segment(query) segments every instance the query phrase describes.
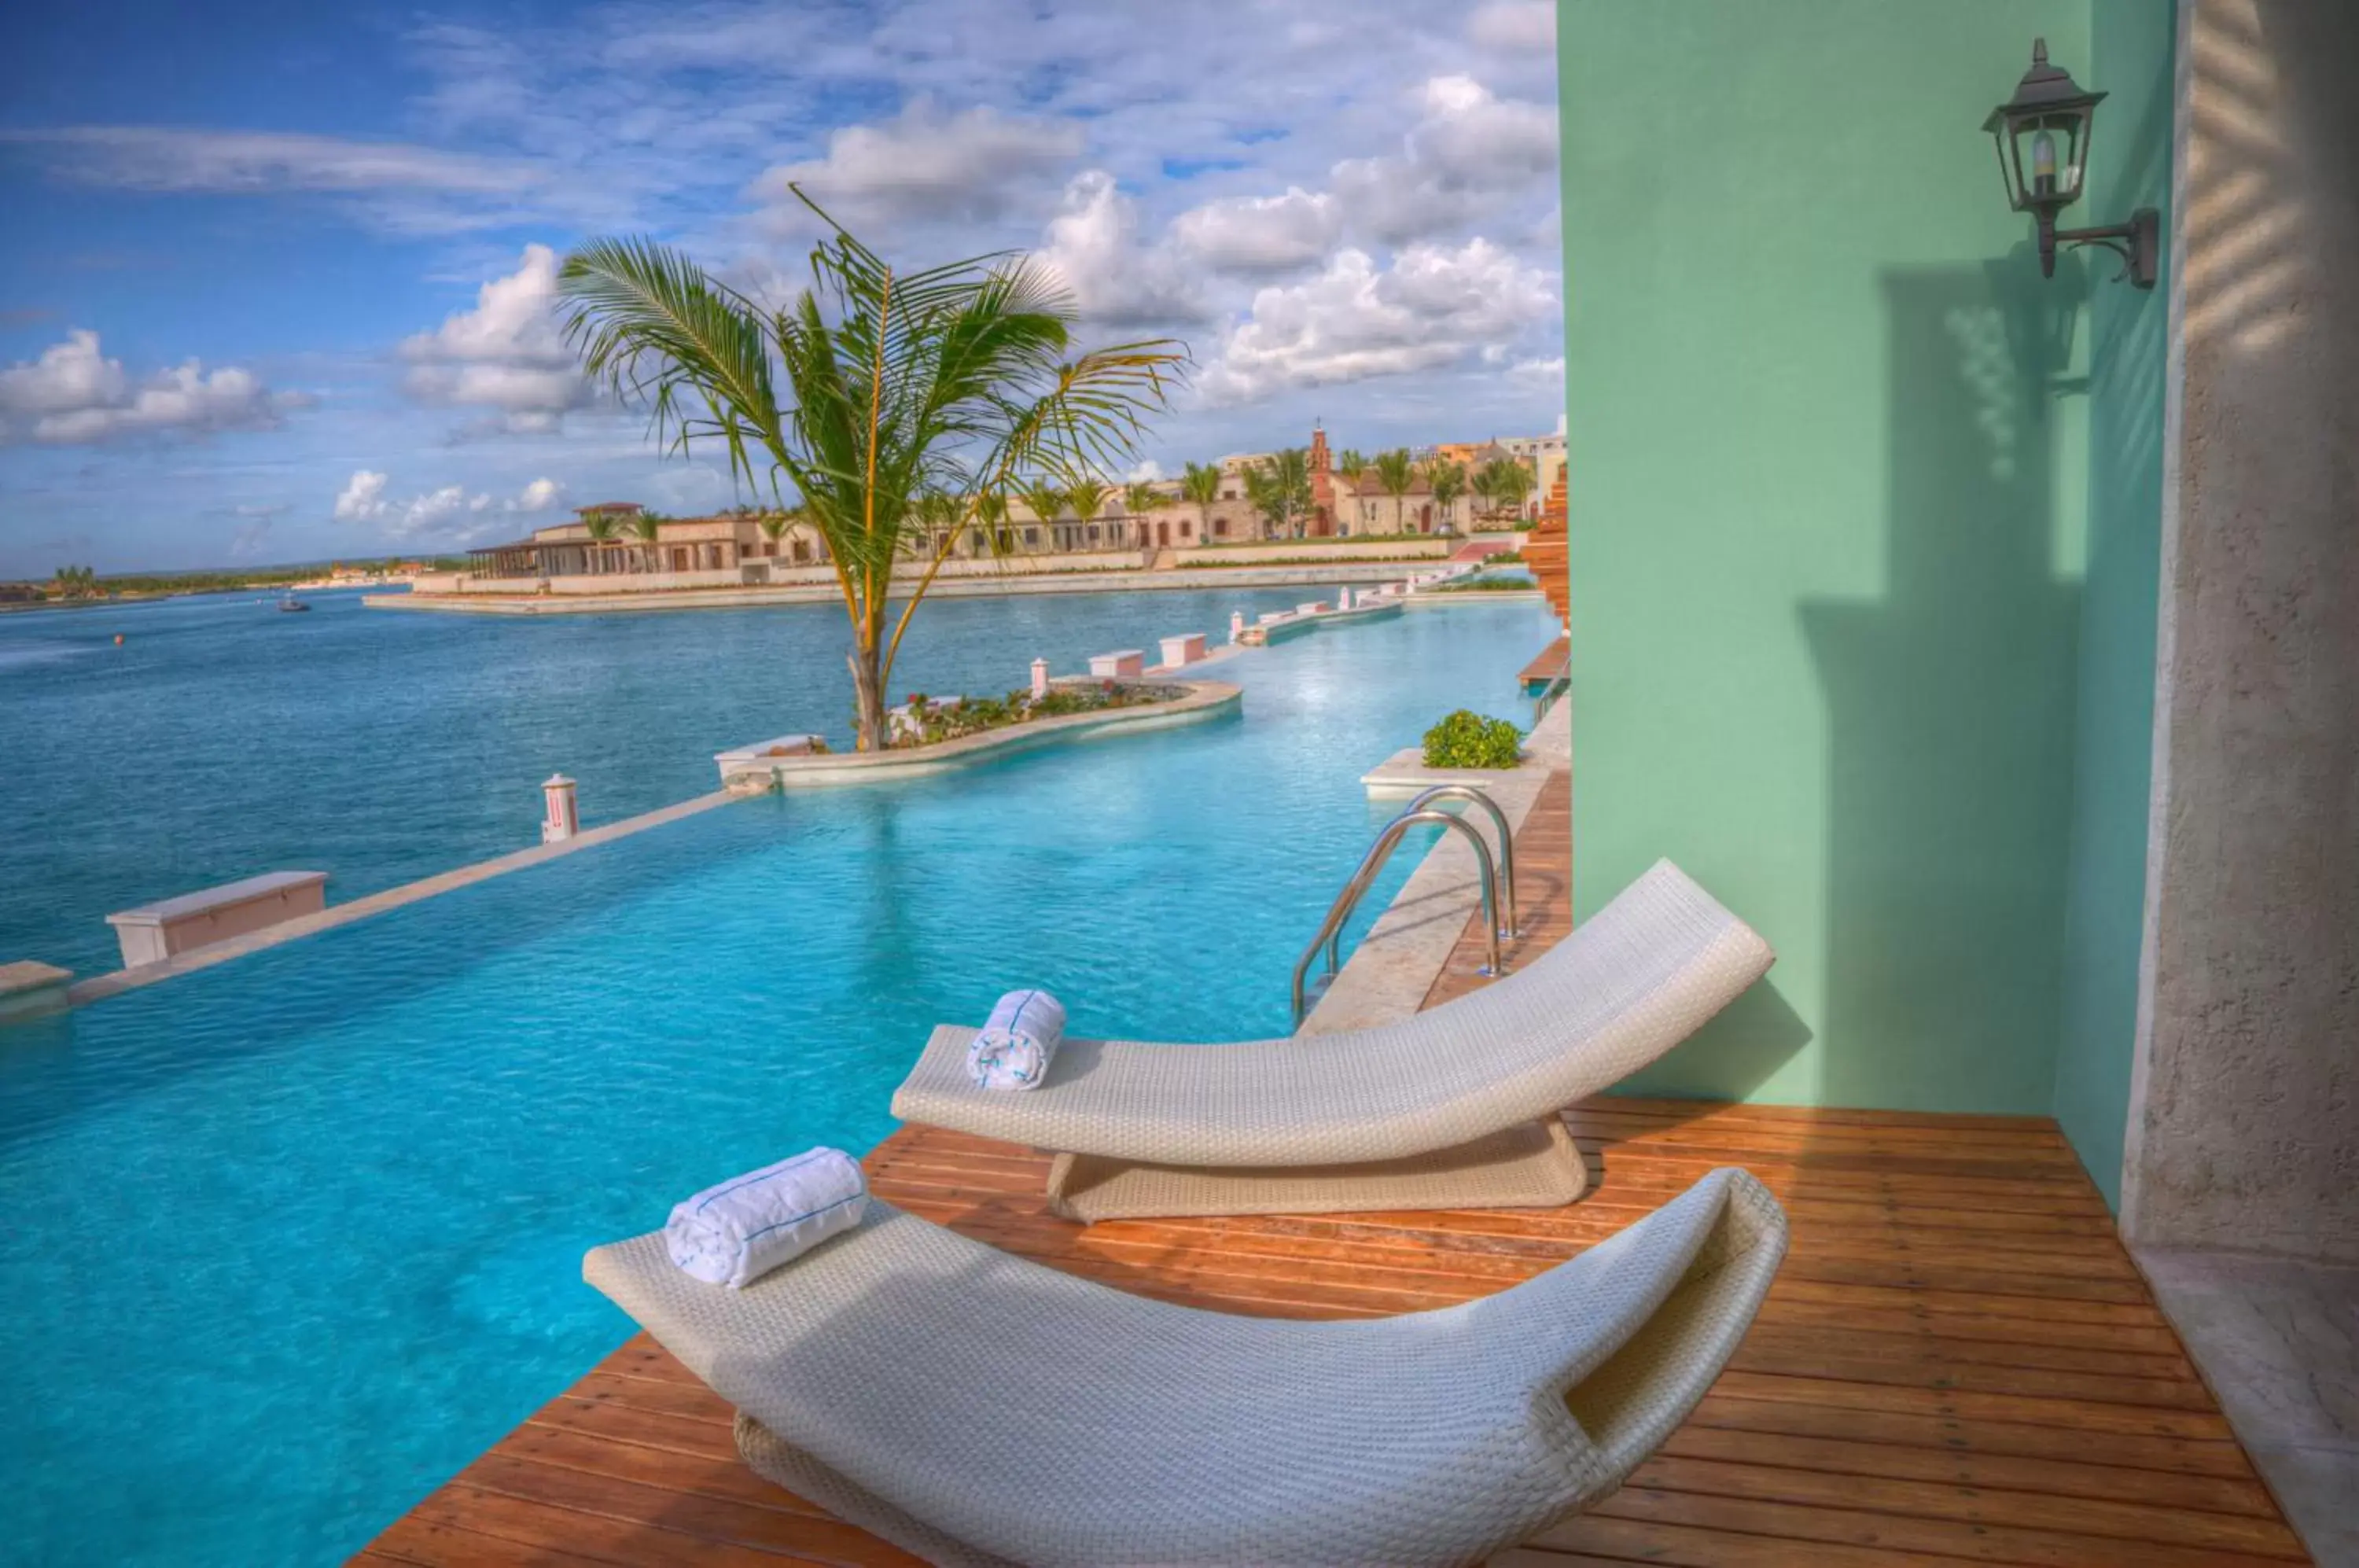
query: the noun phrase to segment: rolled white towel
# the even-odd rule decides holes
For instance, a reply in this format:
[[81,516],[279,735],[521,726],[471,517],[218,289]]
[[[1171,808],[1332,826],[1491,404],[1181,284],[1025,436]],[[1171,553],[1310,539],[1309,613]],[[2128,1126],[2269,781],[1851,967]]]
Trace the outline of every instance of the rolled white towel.
[[741,1288],[824,1240],[858,1224],[865,1210],[865,1177],[857,1161],[841,1150],[821,1147],[707,1189],[675,1206],[664,1229],[670,1258],[682,1270],[706,1282]]
[[970,1074],[980,1087],[995,1090],[1031,1090],[1039,1087],[1060,1046],[1066,1011],[1053,995],[1036,989],[1006,993],[999,999],[983,1029],[971,1041],[966,1060]]

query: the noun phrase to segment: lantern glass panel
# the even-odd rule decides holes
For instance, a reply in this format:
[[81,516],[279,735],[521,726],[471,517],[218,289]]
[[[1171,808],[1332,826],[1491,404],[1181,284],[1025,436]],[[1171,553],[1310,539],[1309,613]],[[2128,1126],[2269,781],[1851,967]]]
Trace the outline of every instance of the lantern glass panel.
[[2009,176],[2010,196],[2017,209],[2056,209],[2073,201],[2081,194],[2091,116],[2085,107],[2027,114],[2014,119],[2008,127],[2013,146]]

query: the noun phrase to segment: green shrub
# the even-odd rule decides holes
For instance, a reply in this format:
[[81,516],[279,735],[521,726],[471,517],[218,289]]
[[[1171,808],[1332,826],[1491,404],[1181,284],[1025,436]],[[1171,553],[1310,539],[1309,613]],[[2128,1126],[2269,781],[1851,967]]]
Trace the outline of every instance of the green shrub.
[[1510,768],[1519,765],[1521,735],[1513,722],[1487,718],[1462,708],[1446,716],[1423,735],[1423,761],[1427,767],[1458,768]]

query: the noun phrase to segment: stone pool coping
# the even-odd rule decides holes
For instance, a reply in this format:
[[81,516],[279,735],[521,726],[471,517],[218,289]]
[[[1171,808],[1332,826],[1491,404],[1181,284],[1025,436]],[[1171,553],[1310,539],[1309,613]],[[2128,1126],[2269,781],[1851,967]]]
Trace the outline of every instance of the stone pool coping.
[[[1455,832],[1445,832],[1418,865],[1311,1009],[1297,1033],[1310,1036],[1392,1023],[1417,1012],[1454,951],[1471,916],[1480,908],[1479,871],[1473,849]],[[1510,834],[1520,831],[1553,768],[1537,759],[1516,770],[1495,773],[1483,788],[1507,820]],[[1488,844],[1494,831],[1487,816],[1471,806],[1461,808]]]
[[66,992],[68,1005],[78,1007],[318,933],[463,887],[484,881],[708,811],[743,798],[725,791],[717,791],[584,831],[570,839],[534,846],[386,889],[236,937],[184,951],[159,962],[98,975],[72,985]]
[[[1418,1012],[1451,957],[1462,931],[1479,908],[1479,873],[1473,851],[1457,833],[1446,833],[1427,854],[1358,945],[1296,1032],[1321,1034],[1393,1022]],[[1418,748],[1408,748],[1363,778],[1372,799],[1402,798],[1435,783],[1465,782],[1482,787],[1507,819],[1510,834],[1519,833],[1550,776],[1570,768],[1570,702],[1555,702],[1526,737],[1523,764],[1512,770],[1428,769]],[[1494,831],[1484,812],[1461,805],[1487,844]]]
[[725,789],[741,794],[783,789],[856,786],[926,776],[1045,745],[1093,738],[1112,731],[1136,732],[1212,718],[1240,706],[1243,689],[1224,681],[1144,681],[1123,682],[1181,687],[1187,694],[1169,701],[1137,706],[1075,713],[1003,726],[927,746],[866,753],[794,754],[779,757],[730,751],[715,757]]

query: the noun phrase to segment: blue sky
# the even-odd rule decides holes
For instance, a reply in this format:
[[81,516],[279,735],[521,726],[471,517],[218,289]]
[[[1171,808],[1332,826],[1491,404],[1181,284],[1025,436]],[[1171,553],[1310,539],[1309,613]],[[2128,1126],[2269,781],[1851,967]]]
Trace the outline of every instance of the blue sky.
[[567,247],[597,234],[654,234],[752,290],[782,297],[802,279],[810,226],[784,188],[797,180],[878,249],[914,264],[1004,247],[1032,250],[1065,276],[1095,342],[1169,332],[1190,343],[1197,377],[1147,447],[1158,466],[1299,441],[1318,417],[1337,444],[1367,447],[1553,430],[1563,400],[1552,5],[1546,0],[1440,6],[1375,0],[1144,5],[1129,0],[920,0],[836,5],[711,0],[685,5],[479,5],[451,10],[277,5],[10,7],[0,27],[0,576],[41,575],[70,561],[113,571],[443,550],[515,534],[593,499],[632,499],[686,513],[735,499],[718,464],[658,453],[636,414],[594,397],[574,373],[546,310],[554,266]]

